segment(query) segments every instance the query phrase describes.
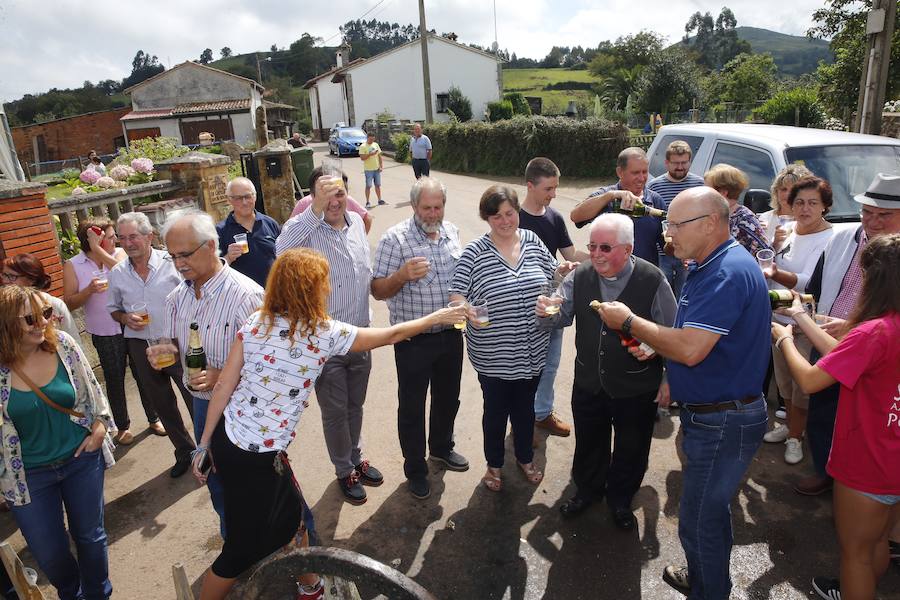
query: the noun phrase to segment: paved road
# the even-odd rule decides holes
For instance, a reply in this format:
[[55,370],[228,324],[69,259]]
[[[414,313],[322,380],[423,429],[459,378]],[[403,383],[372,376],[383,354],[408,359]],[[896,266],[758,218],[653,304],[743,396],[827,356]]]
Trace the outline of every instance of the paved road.
[[[396,429],[396,378],[392,349],[375,350],[364,425],[365,454],[386,474],[385,485],[369,490],[369,502],[357,508],[342,502],[322,438],[319,412],[314,401],[304,416],[289,454],[325,544],[351,549],[398,566],[444,600],[505,599],[676,599],[681,597],[658,579],[664,565],[684,560],[677,537],[677,509],[681,483],[677,416],[663,419],[657,424],[648,475],[635,501],[638,531],[625,534],[615,529],[603,505],[573,521],[562,521],[557,508],[573,491],[568,477],[575,439],[551,437],[540,445],[535,459],[547,474],[541,486],[530,486],[515,468],[509,439],[504,492],[495,495],[478,485],[484,466],[481,448],[481,395],[474,372],[466,362],[462,382],[462,406],[457,422],[457,449],[471,460],[472,468],[464,474],[432,468],[433,495],[426,501],[415,501],[406,490]],[[117,598],[174,598],[170,566],[181,561],[195,582],[220,549],[217,522],[207,494],[187,476],[173,481],[168,476],[172,450],[166,439],[141,434],[133,446],[119,449],[119,464],[106,474],[106,522],[110,537],[111,575]],[[781,445],[768,445],[759,452],[734,503],[735,546],[732,558],[735,600],[812,598],[811,576],[837,572],[837,553],[829,498],[801,498],[789,489],[792,478],[809,473],[809,458],[795,468],[784,465]],[[479,196],[495,179],[435,173],[449,187],[447,218],[459,225],[465,242],[487,230],[476,214]],[[386,160],[383,181],[387,206],[374,209],[373,248],[383,230],[410,215],[407,192],[413,180],[411,167]],[[571,423],[569,402],[574,356],[574,331],[567,331],[557,386],[557,411]],[[602,181],[564,181],[554,205],[565,214]],[[357,159],[344,159],[354,197],[363,199],[361,165]],[[0,515],[0,539],[9,539],[18,550],[26,546],[9,515]],[[880,599],[900,598],[900,577],[895,570],[882,584]],[[145,423],[132,383],[129,400],[137,432]],[[376,326],[388,324],[386,305],[372,300]],[[586,232],[571,230],[577,246],[587,242]],[[55,598],[50,586],[44,587],[47,597]],[[25,549],[25,563],[34,563]]]

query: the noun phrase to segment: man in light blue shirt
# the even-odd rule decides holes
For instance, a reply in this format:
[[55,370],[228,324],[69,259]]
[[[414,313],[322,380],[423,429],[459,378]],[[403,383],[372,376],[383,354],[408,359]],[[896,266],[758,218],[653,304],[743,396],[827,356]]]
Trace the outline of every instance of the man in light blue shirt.
[[416,122],[413,128],[413,136],[410,140],[410,149],[412,160],[412,165],[416,179],[418,179],[422,176],[430,176],[430,162],[432,155],[432,145],[430,139],[422,133],[422,126]]

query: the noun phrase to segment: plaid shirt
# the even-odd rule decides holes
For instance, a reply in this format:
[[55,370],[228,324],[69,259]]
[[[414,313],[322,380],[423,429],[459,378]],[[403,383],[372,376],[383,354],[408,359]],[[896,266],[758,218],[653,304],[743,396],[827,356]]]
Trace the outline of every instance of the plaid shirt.
[[860,264],[861,255],[868,242],[867,236],[864,229],[861,234],[857,250],[845,275],[841,285],[840,290],[829,311],[829,316],[847,320],[854,309],[862,289],[862,274]]
[[[422,317],[446,306],[449,301],[449,283],[462,251],[458,227],[444,220],[437,241],[429,239],[413,219],[409,218],[386,231],[379,242],[375,254],[374,278],[388,277],[401,268],[404,263],[414,257],[424,255],[429,260],[430,268],[427,274],[418,280],[405,283],[397,294],[387,300],[391,325]],[[430,332],[440,331],[443,327],[435,327]]]

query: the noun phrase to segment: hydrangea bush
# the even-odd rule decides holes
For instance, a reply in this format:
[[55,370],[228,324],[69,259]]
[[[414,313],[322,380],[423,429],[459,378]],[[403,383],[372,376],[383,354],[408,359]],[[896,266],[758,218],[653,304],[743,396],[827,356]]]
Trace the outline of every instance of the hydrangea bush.
[[79,174],[79,179],[84,183],[88,185],[94,185],[101,178],[101,174],[96,171],[92,169],[86,169]]

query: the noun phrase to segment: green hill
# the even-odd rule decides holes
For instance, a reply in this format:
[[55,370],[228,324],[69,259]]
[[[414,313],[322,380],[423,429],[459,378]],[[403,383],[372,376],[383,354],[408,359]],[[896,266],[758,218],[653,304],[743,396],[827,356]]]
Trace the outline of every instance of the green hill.
[[828,41],[823,40],[785,34],[765,29],[741,26],[736,28],[739,38],[749,42],[754,53],[771,53],[780,74],[794,76],[814,72],[820,60],[830,63],[834,60]]

